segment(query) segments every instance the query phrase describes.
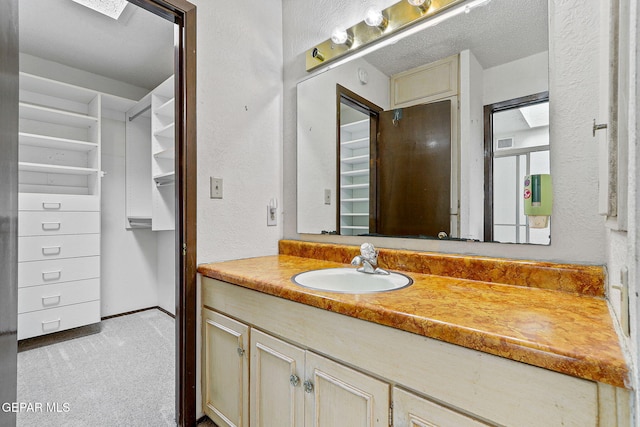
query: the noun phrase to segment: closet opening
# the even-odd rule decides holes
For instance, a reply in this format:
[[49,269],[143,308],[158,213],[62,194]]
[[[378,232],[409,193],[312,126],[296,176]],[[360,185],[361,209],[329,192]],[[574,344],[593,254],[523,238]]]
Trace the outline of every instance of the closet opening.
[[[163,390],[161,395],[175,401],[162,407],[162,416],[182,426],[196,423],[196,101],[196,7],[185,0],[128,0],[123,16],[116,22],[69,0],[52,0],[46,4],[20,0],[20,71],[19,128],[18,337],[22,346],[46,337],[53,343],[77,341],[74,347],[56,350],[66,368],[84,373],[95,384],[85,396],[102,390],[110,371],[100,372],[100,368],[119,370],[115,353],[118,346],[133,342],[130,360],[144,354],[144,337],[152,335],[169,342],[170,362],[164,365],[171,370],[175,360],[175,384],[171,373],[169,383],[175,394]],[[166,26],[168,60],[140,74],[138,81],[132,76],[135,66],[148,66],[137,50],[149,41],[150,26],[135,34],[130,27],[141,24],[143,14]],[[151,327],[151,332],[141,332],[139,343],[103,325],[116,323],[135,312]],[[169,377],[148,353],[141,366],[146,370],[138,380],[122,379],[129,389],[145,385],[145,380],[162,375]],[[77,400],[65,408],[64,397],[82,394],[81,388],[68,387],[58,402],[63,412],[92,411],[92,400]],[[73,351],[107,355],[105,365],[74,365]],[[103,61],[104,70],[94,68],[104,54],[114,63],[121,58],[133,66],[119,75],[117,68]],[[117,384],[106,393],[122,405],[137,405],[119,395],[124,389]],[[59,52],[48,56],[38,45],[56,46]],[[19,363],[17,372],[35,371],[37,366]],[[91,343],[80,340],[91,335],[92,329],[101,337]],[[72,49],[77,41],[94,50]],[[157,320],[171,331],[164,335]],[[70,334],[81,330],[86,336]],[[44,389],[38,398],[48,397]]]

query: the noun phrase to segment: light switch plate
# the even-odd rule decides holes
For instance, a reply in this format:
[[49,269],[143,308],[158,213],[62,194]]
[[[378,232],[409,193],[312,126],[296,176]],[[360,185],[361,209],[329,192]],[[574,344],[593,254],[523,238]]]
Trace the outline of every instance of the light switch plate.
[[210,177],[210,198],[213,199],[222,199],[223,197],[223,182],[222,178],[216,178]]
[[325,189],[324,192],[324,204],[327,205],[331,205],[331,190],[329,189]]
[[276,226],[277,224],[277,209],[270,206],[267,206],[267,226]]

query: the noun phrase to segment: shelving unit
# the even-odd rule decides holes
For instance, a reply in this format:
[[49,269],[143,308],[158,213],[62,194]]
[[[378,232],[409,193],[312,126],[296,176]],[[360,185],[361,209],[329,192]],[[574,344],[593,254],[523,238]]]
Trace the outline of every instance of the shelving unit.
[[340,235],[349,235],[367,234],[369,230],[369,183],[370,137],[369,133],[370,125],[368,116],[345,104],[341,104],[340,149],[340,226]]
[[151,94],[148,94],[126,112],[125,119],[126,138],[125,153],[125,205],[126,225],[127,229],[138,228],[151,228],[152,216],[152,204],[151,197],[152,187],[149,181],[151,176]]
[[21,249],[18,261],[18,338],[23,339],[76,327],[100,321],[100,220],[101,134],[102,102],[104,93],[20,72],[19,132],[19,245]]
[[174,185],[175,181],[175,128],[174,111],[175,107],[174,86],[174,79],[172,75],[151,92],[151,173],[155,184],[151,190],[152,210],[152,219],[151,224],[152,230],[160,231],[165,230],[173,230],[175,226],[175,199],[174,195],[175,189]]

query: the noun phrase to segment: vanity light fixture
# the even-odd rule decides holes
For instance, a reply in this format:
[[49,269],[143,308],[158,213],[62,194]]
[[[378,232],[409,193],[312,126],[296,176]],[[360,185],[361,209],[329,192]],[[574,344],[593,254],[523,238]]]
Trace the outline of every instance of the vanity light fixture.
[[[373,46],[368,46],[382,39],[388,40],[406,33],[423,24],[440,22],[439,18],[447,16],[449,11],[460,13],[464,12],[464,4],[473,4],[479,1],[486,2],[487,0],[402,0],[382,10],[371,9],[367,11],[366,16],[364,20],[338,33],[334,31],[331,38],[309,49],[305,54],[306,70],[311,71],[346,55],[356,52],[360,53],[372,47],[379,46],[383,41]],[[344,39],[344,32],[348,33],[347,38],[343,43],[338,43]]]
[[418,8],[422,13],[424,13],[430,8],[432,1],[430,0],[407,0],[408,3],[413,6]]
[[389,21],[387,17],[383,13],[381,10],[373,8],[369,8],[366,12],[364,21],[368,26],[373,27],[377,27],[380,31],[384,31],[388,27]]
[[105,15],[117,21],[129,2],[126,0],[72,0],[75,2],[96,11]]

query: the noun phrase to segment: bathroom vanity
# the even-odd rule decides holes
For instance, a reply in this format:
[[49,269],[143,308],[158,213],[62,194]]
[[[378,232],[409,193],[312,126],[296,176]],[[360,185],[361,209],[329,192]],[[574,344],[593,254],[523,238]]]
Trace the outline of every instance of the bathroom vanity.
[[402,271],[415,281],[411,286],[396,291],[365,294],[332,293],[303,288],[290,280],[298,272],[345,266],[358,251],[358,247],[282,241],[279,255],[203,265],[199,269],[202,277],[202,380],[204,412],[220,426],[278,425],[283,426],[359,425],[376,426],[470,426],[493,425],[518,426],[629,426],[628,369],[603,295],[604,277],[601,267],[566,265],[390,250],[380,250],[380,266]]

